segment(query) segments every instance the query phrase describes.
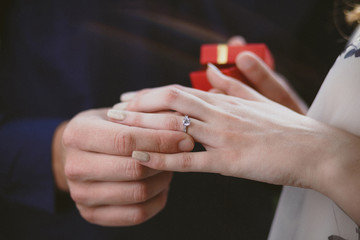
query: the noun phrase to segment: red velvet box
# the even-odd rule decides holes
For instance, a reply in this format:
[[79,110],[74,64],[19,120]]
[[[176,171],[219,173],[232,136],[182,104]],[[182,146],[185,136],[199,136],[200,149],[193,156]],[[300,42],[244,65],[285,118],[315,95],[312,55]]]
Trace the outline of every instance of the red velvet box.
[[[236,57],[240,52],[245,51],[249,51],[254,53],[262,59],[270,68],[274,69],[274,63],[273,58],[269,50],[265,44],[248,44],[241,46],[230,46],[223,44],[206,44],[201,46],[200,59],[200,63],[205,66],[207,63],[211,63],[217,66],[220,70],[224,74],[235,78],[245,83],[247,83],[246,79],[243,75],[237,68],[235,65],[235,61]],[[210,90],[211,86],[207,79],[206,72],[204,69],[199,71],[195,71],[190,73],[190,77],[192,85],[194,88],[206,91]]]

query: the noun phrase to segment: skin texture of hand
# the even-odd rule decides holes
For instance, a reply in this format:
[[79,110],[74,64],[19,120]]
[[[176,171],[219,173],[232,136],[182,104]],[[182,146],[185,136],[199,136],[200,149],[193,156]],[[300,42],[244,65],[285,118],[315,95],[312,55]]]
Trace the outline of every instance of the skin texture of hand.
[[[302,148],[294,149],[293,144],[296,148],[300,143],[292,144],[292,138],[304,138],[304,144],[308,144],[307,140],[314,136],[310,126],[316,122],[311,120],[263,97],[250,88],[244,85],[243,95],[246,99],[211,93],[207,93],[193,89],[177,86],[164,87],[140,92],[130,101],[124,104],[126,110],[121,113],[126,117],[118,122],[128,125],[154,129],[165,129],[183,131],[182,121],[185,114],[190,116],[191,124],[188,128],[188,134],[192,136],[194,140],[203,144],[207,151],[196,153],[184,153],[167,155],[150,153],[150,167],[156,169],[176,167],[175,171],[197,171],[214,172],[232,176],[279,184],[309,187],[308,178],[314,175],[309,174],[314,168],[301,167],[300,170],[288,170],[293,167],[288,157],[291,152],[295,154],[294,150],[298,150],[298,155],[302,156]],[[173,114],[155,113],[167,110],[172,110],[180,113],[184,116],[173,116]],[[275,167],[273,162],[265,160],[273,157],[279,164]],[[287,172],[293,172],[293,176],[289,177]],[[269,142],[276,151],[268,147]],[[316,123],[319,127],[323,127],[320,123]],[[314,153],[317,147],[313,146]],[[155,164],[165,164],[159,166]]]
[[[236,66],[244,75],[254,89],[267,98],[291,109],[299,113],[304,114],[307,112],[307,106],[303,101],[291,87],[285,78],[268,67],[263,60],[251,52],[246,51],[239,54],[236,58]],[[223,93],[229,95],[239,97],[239,93],[242,89],[242,87],[238,80],[229,77],[229,78],[218,80],[218,78],[208,78],[213,88],[211,92]],[[246,40],[238,35],[229,39],[228,44],[231,45],[242,45],[246,44]]]
[[[360,222],[360,177],[358,173],[360,168],[360,141],[358,137],[327,125],[297,113],[262,96],[249,87],[242,85],[241,98],[205,92],[178,86],[173,86],[141,91],[132,95],[128,102],[118,105],[117,109],[121,108],[125,110],[110,110],[121,112],[124,117],[119,122],[132,126],[155,129],[166,129],[178,131],[183,131],[182,121],[183,117],[154,112],[167,111],[176,111],[191,118],[191,123],[187,130],[188,134],[205,147],[206,152],[165,154],[134,151],[133,157],[152,169],[187,172],[210,172],[230,176],[238,177],[275,184],[286,185],[314,189],[326,195],[332,199],[350,215],[355,221]],[[225,78],[219,71],[209,67],[207,76]]]
[[173,174],[167,171],[155,170],[141,165],[130,157],[134,150],[147,151],[163,153],[175,153],[181,151],[192,151],[194,144],[193,139],[185,133],[166,130],[162,131],[125,126],[109,121],[106,116],[107,109],[100,109],[83,112],[74,117],[70,122],[59,126],[54,136],[53,153],[57,156],[53,158],[53,167],[55,180],[60,189],[69,191],[81,215],[88,221],[95,224],[107,226],[123,226],[134,225],[144,222],[162,210],[165,205],[170,182]]

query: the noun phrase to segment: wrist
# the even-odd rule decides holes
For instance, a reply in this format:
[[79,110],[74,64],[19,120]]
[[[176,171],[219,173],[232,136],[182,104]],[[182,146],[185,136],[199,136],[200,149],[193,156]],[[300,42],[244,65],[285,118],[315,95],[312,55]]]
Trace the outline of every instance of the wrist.
[[327,140],[327,154],[323,160],[320,168],[322,179],[318,181],[322,184],[317,185],[318,189],[315,189],[330,198],[354,220],[358,223],[360,222],[360,144],[360,138],[354,135],[339,129],[333,129],[334,134],[331,135]]

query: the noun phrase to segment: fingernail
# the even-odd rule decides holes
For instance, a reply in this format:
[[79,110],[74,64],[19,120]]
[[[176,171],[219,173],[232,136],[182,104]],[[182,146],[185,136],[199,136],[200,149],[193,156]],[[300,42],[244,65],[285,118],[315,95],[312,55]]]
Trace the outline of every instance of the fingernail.
[[240,69],[241,70],[245,70],[245,71],[250,69],[251,68],[252,68],[255,63],[254,59],[251,57],[246,53],[246,54],[239,55],[236,62],[238,64],[236,64]]
[[211,63],[208,63],[207,65],[209,69],[210,69],[216,73],[220,75],[224,75],[223,74],[216,66]]
[[118,120],[124,120],[126,116],[125,112],[123,111],[116,110],[114,109],[110,109],[109,111],[108,109],[107,116],[110,118]]
[[178,146],[180,151],[190,151],[194,148],[194,144],[193,141],[192,141],[188,138],[185,139],[179,142]]
[[126,108],[128,104],[127,102],[120,102],[122,103],[115,104],[113,107],[113,109],[120,110],[126,110]]
[[233,46],[241,46],[246,44],[246,39],[244,37],[240,36],[235,36],[231,37],[228,41],[228,45]]
[[137,92],[125,92],[127,93],[123,93],[120,97],[120,101],[125,102],[132,100],[135,96]]
[[150,159],[150,155],[146,152],[137,151],[133,151],[132,155],[132,159],[133,158],[139,161],[144,162],[148,162]]

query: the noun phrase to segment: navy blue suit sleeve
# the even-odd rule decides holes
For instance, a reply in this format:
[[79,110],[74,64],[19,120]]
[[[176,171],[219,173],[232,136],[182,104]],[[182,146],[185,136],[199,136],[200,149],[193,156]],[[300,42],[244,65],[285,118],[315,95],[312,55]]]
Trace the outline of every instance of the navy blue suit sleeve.
[[8,122],[1,125],[0,130],[0,185],[1,196],[10,200],[50,212],[54,212],[54,199],[55,193],[51,162],[51,147],[53,134],[56,128],[63,120],[61,119],[21,119]]

